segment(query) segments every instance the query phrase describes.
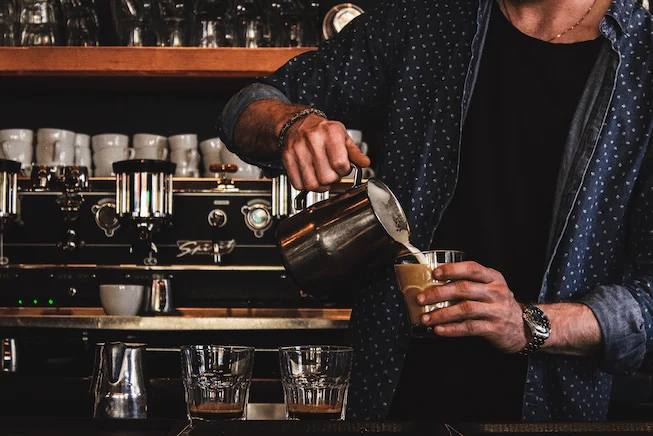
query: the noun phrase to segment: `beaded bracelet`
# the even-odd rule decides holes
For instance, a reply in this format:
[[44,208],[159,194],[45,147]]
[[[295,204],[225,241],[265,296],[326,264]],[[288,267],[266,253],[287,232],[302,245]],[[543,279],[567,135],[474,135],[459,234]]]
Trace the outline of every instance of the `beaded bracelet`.
[[301,119],[311,114],[315,114],[326,119],[327,117],[325,113],[318,109],[312,107],[303,110],[297,113],[290,118],[283,126],[280,131],[278,139],[278,145],[279,149],[283,149],[284,142],[285,136],[290,127],[296,122]]

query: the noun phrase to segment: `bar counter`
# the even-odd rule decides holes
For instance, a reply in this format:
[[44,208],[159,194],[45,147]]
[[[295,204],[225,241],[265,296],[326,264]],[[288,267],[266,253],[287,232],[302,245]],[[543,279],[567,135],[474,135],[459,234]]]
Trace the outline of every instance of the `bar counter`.
[[606,435],[633,435],[653,432],[653,422],[558,423],[523,423],[503,424],[461,423],[452,425],[425,421],[419,422],[365,422],[345,421],[341,422],[323,421],[232,421],[205,423],[189,429],[186,421],[178,420],[133,420],[79,419],[35,419],[7,418],[0,421],[0,433],[4,435],[18,435],[31,436],[35,435],[70,436],[93,435],[100,436],[109,435],[132,436],[203,436],[207,435],[236,436],[265,434],[267,436],[289,436],[309,434],[361,435],[359,434],[432,436],[443,435],[464,436],[490,434],[531,435],[555,433],[561,435],[595,434]]
[[250,330],[346,329],[352,310],[329,308],[324,309],[308,308],[289,309],[261,308],[179,308],[176,315],[138,316],[106,316],[102,308],[20,308],[0,307],[0,327],[15,328],[59,328],[98,330],[186,331]]

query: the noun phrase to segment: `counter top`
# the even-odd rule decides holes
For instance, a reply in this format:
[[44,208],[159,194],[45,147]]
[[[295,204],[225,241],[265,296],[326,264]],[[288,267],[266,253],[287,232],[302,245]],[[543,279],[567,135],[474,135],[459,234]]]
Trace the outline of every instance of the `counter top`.
[[385,422],[281,421],[230,421],[206,423],[190,430],[184,420],[115,420],[84,418],[75,419],[43,418],[39,419],[3,418],[0,422],[0,432],[4,434],[30,436],[38,435],[67,436],[77,436],[92,434],[96,436],[112,435],[131,436],[201,436],[208,435],[235,436],[262,434],[269,436],[288,436],[308,434],[330,434],[353,435],[368,434],[391,435],[389,434],[436,436],[496,434],[527,435],[551,433],[570,435],[587,434],[606,434],[626,436],[653,432],[653,422],[573,423],[526,423],[504,424],[464,424],[450,425],[432,422]]
[[101,308],[18,308],[2,307],[0,311],[0,327],[23,328],[45,328],[68,329],[101,330],[182,331],[248,330],[347,329],[351,309],[290,308],[180,308],[175,315],[139,316],[107,316]]

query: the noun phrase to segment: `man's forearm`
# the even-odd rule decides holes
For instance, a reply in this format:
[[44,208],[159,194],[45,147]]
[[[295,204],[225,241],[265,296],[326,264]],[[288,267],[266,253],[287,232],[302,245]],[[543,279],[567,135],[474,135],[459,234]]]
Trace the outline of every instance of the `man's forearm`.
[[279,159],[280,155],[278,144],[278,137],[283,124],[295,114],[307,106],[290,104],[276,100],[260,100],[252,103],[242,112],[235,126],[234,133],[234,146],[238,153],[260,162],[267,162]]
[[542,349],[543,352],[581,356],[597,355],[602,347],[602,333],[598,322],[592,311],[588,306],[578,303],[558,303],[537,305],[545,312],[551,325],[551,334]]

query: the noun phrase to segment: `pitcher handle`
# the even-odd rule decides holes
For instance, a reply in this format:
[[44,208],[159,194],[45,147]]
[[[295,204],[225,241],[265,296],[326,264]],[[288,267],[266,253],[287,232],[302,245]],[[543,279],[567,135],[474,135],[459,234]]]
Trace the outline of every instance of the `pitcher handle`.
[[[309,191],[303,190],[294,198],[294,208],[296,211],[300,211],[304,209],[306,204],[306,199]],[[351,166],[354,172],[354,182],[352,187],[356,187],[362,183],[362,172],[361,168],[357,165],[351,163]]]

